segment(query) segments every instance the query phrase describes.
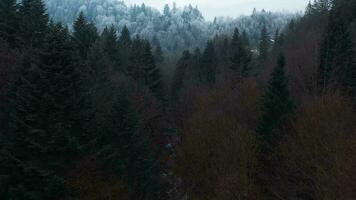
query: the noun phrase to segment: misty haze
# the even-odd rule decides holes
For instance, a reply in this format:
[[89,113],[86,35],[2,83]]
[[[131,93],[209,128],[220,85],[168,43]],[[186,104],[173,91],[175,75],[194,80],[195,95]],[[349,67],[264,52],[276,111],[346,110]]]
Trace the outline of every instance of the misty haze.
[[273,200],[353,200],[356,196],[356,0],[175,0],[33,0],[0,0],[0,200]]

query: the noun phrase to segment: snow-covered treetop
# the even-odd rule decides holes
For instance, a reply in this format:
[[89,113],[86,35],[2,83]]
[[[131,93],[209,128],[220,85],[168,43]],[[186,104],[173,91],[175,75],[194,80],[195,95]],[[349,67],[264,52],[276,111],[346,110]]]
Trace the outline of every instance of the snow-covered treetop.
[[288,22],[292,18],[298,17],[299,14],[283,13],[276,13],[254,10],[250,16],[241,16],[237,18],[230,18],[216,17],[213,22],[205,20],[202,14],[196,6],[189,5],[179,9],[175,4],[173,6],[165,5],[162,12],[145,4],[139,5],[126,5],[123,1],[113,0],[45,0],[50,16],[56,21],[60,21],[72,28],[73,23],[80,12],[84,13],[89,21],[95,22],[99,30],[103,30],[107,26],[113,25],[117,27],[119,33],[124,26],[128,27],[132,35],[138,35],[152,41],[154,37],[158,38],[164,51],[171,52],[178,50],[203,46],[207,40],[213,37],[217,34],[231,34],[236,27],[242,31],[246,31],[250,37],[252,45],[256,45],[259,38],[260,31],[264,24],[272,35],[277,29],[282,29]]

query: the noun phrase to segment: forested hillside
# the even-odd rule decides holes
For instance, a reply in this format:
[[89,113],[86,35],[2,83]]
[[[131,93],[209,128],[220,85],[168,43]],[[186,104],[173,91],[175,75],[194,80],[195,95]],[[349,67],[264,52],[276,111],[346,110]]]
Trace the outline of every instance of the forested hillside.
[[[356,0],[317,0],[307,5],[303,15],[285,22],[289,15],[255,11],[252,15],[233,20],[215,18],[214,22],[206,22],[197,8],[189,7],[182,9],[165,7],[163,14],[143,5],[128,8],[121,1],[69,1],[60,0],[48,2],[41,0],[0,0],[0,199],[9,200],[221,200],[267,200],[271,199],[304,200],[356,200]],[[167,49],[190,29],[196,35],[188,45]],[[190,17],[186,25],[195,24],[197,28],[175,28],[187,11]],[[163,22],[169,22],[165,28],[146,29],[155,25],[165,26]],[[184,48],[181,54],[170,54]]]
[[232,34],[235,27],[247,32],[254,47],[260,38],[259,33],[265,24],[269,33],[274,33],[277,29],[281,29],[287,24],[290,19],[298,17],[298,13],[276,13],[254,10],[250,16],[242,16],[236,19],[218,17],[212,22],[205,20],[202,15],[199,9],[190,5],[180,8],[173,6],[165,5],[162,11],[155,9],[144,4],[140,5],[126,5],[123,1],[101,0],[79,0],[75,1],[69,0],[45,0],[49,15],[55,20],[63,23],[72,28],[75,19],[81,11],[86,15],[88,21],[95,23],[101,32],[106,26],[114,25],[119,31],[126,25],[133,36],[138,35],[150,41],[155,46],[160,44],[165,52],[173,52],[181,51],[188,48],[203,47],[208,39],[212,38],[217,34]]

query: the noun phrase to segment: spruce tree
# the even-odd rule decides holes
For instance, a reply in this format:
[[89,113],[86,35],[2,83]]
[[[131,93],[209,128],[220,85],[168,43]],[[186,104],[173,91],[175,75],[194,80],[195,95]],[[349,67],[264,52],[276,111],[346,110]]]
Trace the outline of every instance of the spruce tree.
[[20,7],[19,11],[20,15],[20,26],[19,24],[20,39],[23,46],[31,48],[39,48],[43,44],[43,40],[45,36],[48,29],[49,17],[46,11],[44,3],[42,0],[23,0]]
[[121,61],[120,63],[121,65],[121,69],[124,70],[125,70],[124,68],[128,65],[130,57],[131,48],[132,42],[129,30],[128,29],[125,25],[121,32],[118,42],[119,49],[118,54],[119,57]]
[[128,67],[126,71],[127,71],[128,75],[132,77],[135,80],[139,82],[139,84],[144,84],[142,81],[144,76],[143,73],[142,61],[141,59],[143,55],[143,44],[142,40],[138,37],[135,37],[132,42],[132,43],[128,57]]
[[217,72],[217,59],[214,45],[212,41],[208,41],[206,47],[202,56],[199,68],[199,72],[200,82],[206,84],[211,85],[215,83],[216,76]]
[[40,53],[29,50],[25,53],[20,64],[17,77],[14,81],[10,96],[8,120],[8,128],[5,135],[5,147],[9,177],[6,194],[11,199],[51,199],[60,197],[64,190],[64,179],[61,175],[66,169],[73,159],[78,154],[81,142],[86,138],[82,129],[84,122],[82,110],[78,73],[75,68],[74,51],[68,30],[59,25],[50,24],[48,33],[43,40],[43,48]]
[[98,153],[99,159],[103,161],[105,169],[112,174],[119,175],[125,182],[128,188],[130,195],[130,199],[142,199],[152,197],[154,198],[159,191],[159,185],[157,182],[160,170],[157,162],[154,158],[151,150],[148,136],[138,132],[138,125],[139,121],[138,116],[130,101],[130,93],[127,88],[123,88],[122,86],[112,87],[111,94],[111,100],[105,105],[110,107],[110,112],[105,113],[106,116],[102,119],[103,124],[101,137],[98,139],[99,143],[98,146],[100,147]]
[[155,46],[155,51],[154,55],[156,63],[161,63],[165,60],[164,59],[162,48],[160,44],[158,43],[156,47]]
[[173,101],[178,99],[179,97],[180,92],[184,85],[186,72],[188,67],[191,65],[192,60],[192,56],[189,51],[184,51],[181,58],[180,59],[177,64],[176,70],[175,70],[172,84],[171,91],[171,97]]
[[106,27],[103,31],[100,39],[102,42],[103,48],[105,52],[108,56],[111,61],[116,65],[119,65],[120,61],[119,62],[118,49],[118,40],[115,27],[114,26],[110,26],[110,28],[108,28]]
[[2,0],[0,3],[0,39],[2,39],[7,42],[10,47],[13,48],[17,46],[18,41],[18,37],[16,34],[18,33],[19,25],[19,16],[17,7],[16,0]]
[[231,57],[230,55],[231,68],[232,70],[237,72],[242,75],[247,75],[252,56],[249,49],[249,43],[246,32],[243,33],[245,34],[240,35],[238,29],[235,29],[232,39],[230,50]]
[[88,58],[87,57],[87,55],[91,46],[92,46],[98,37],[97,29],[96,28],[94,24],[90,23],[86,20],[83,12],[80,12],[79,16],[78,17],[74,23],[73,28],[74,29],[73,36],[74,41],[82,59]]
[[233,70],[236,70],[240,68],[241,62],[240,47],[241,46],[239,30],[236,28],[235,28],[231,42],[231,46],[230,50],[231,58],[230,57],[231,64],[230,68]]
[[261,31],[259,47],[258,46],[259,54],[259,61],[260,65],[264,64],[265,60],[266,61],[270,47],[270,38],[267,31],[266,25],[264,25]]
[[261,136],[267,143],[272,142],[276,129],[280,128],[281,124],[284,122],[294,109],[294,104],[291,96],[289,91],[288,80],[284,70],[285,63],[285,59],[283,55],[280,55],[278,61],[276,68],[272,71],[271,77],[269,81],[268,86],[263,99],[262,115],[260,121],[257,131]]
[[340,85],[343,90],[352,95],[356,95],[356,75],[355,52],[351,34],[353,24],[355,23],[356,15],[354,11],[356,8],[356,4],[354,1],[346,0],[341,0],[339,1],[334,1],[330,14],[329,21],[323,43],[321,48],[320,65],[318,72],[319,87],[321,91],[327,89],[331,86]]
[[163,104],[165,101],[165,94],[163,84],[162,82],[160,69],[156,66],[155,60],[153,54],[152,56],[152,51],[150,43],[147,41],[143,41],[143,47],[142,60],[144,77],[144,81],[145,85],[149,88],[156,98],[162,102]]

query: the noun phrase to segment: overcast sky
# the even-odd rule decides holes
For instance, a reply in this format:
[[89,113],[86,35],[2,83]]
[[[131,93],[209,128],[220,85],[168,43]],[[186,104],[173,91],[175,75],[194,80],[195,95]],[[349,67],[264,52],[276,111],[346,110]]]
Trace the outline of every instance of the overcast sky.
[[270,11],[299,11],[304,10],[309,0],[174,0],[176,1],[168,0],[123,0],[128,4],[140,4],[143,2],[147,5],[152,6],[162,11],[163,6],[167,3],[171,5],[176,2],[178,6],[188,5],[189,3],[193,5],[197,5],[203,13],[204,17],[211,20],[216,16],[229,16],[234,17],[238,16],[242,14],[250,14],[255,7],[259,10],[263,8]]

